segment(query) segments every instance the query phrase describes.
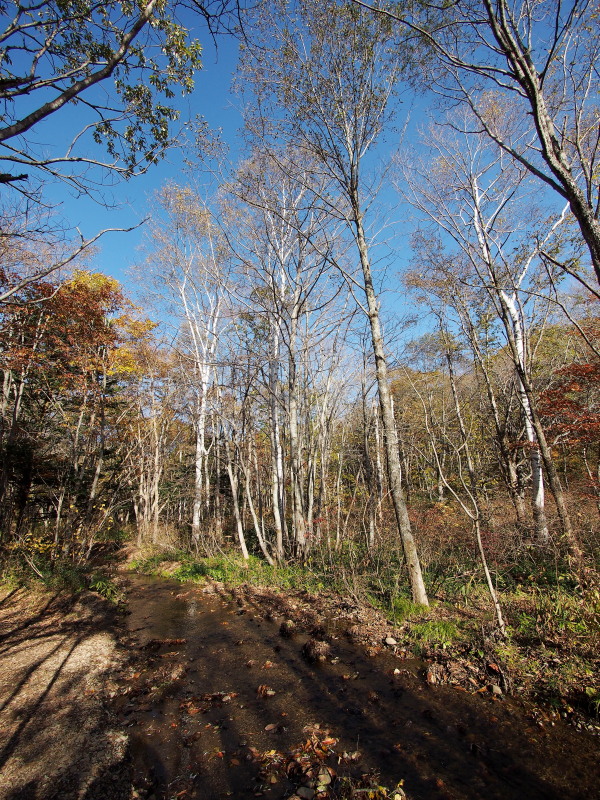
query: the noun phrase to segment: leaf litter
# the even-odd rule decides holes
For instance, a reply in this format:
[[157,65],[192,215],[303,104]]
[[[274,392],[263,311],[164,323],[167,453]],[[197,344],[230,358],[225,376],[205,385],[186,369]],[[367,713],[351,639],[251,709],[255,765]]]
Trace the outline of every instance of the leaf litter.
[[[153,625],[172,638],[187,639],[180,652],[186,672],[174,678],[169,690],[146,712],[128,711],[137,721],[133,728],[134,778],[139,780],[147,746],[161,755],[150,793],[139,797],[165,798],[175,796],[175,789],[191,798],[262,797],[277,800],[343,800],[350,798],[433,800],[499,800],[520,795],[536,800],[578,798],[595,787],[596,744],[544,713],[532,719],[533,710],[521,701],[508,698],[501,687],[501,667],[492,660],[482,665],[440,658],[422,661],[411,659],[402,644],[402,632],[345,600],[243,586],[231,590],[214,582],[206,593],[197,587],[176,599],[164,583],[136,577],[130,599],[129,629],[132,635],[151,598],[157,601],[152,623],[136,635],[138,659],[146,657],[139,638],[158,638]],[[308,640],[328,642],[327,656],[321,661],[309,662],[301,653]],[[143,733],[152,715],[166,721],[171,715],[179,720],[178,728],[152,727],[148,738]],[[152,683],[152,677],[137,666],[138,683]],[[269,684],[254,678],[268,669]],[[143,705],[143,690],[134,696]],[[282,618],[292,623],[281,628]]]
[[[40,613],[9,601],[0,606],[0,622],[5,623],[0,658],[4,730],[0,797],[39,800],[170,800],[175,797],[203,800],[261,797],[271,800],[337,800],[369,798],[376,800],[513,800],[514,796],[536,800],[571,800],[593,796],[597,790],[597,740],[564,724],[551,709],[534,707],[504,690],[501,664],[490,658],[478,665],[465,656],[456,668],[454,658],[410,659],[404,646],[403,633],[352,600],[239,586],[232,597],[223,585],[182,590],[178,584],[135,577],[131,579],[127,612],[119,624],[100,605]],[[326,641],[330,649],[323,661],[309,663],[301,654],[307,640]],[[281,620],[294,622],[280,632]]]

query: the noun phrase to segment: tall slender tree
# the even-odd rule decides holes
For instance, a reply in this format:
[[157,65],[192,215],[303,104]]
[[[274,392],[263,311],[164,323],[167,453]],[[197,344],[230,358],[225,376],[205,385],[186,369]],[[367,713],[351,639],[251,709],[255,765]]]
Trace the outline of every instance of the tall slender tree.
[[[427,168],[416,169],[411,177],[408,170],[411,202],[437,226],[439,236],[444,238],[439,259],[425,258],[434,274],[445,275],[453,288],[446,287],[445,292],[460,291],[460,285],[475,286],[486,295],[501,325],[509,353],[514,365],[517,389],[530,451],[534,519],[538,538],[543,544],[549,541],[544,509],[543,464],[556,502],[563,529],[578,561],[580,549],[572,528],[562,488],[537,410],[531,366],[530,328],[537,324],[539,336],[550,302],[542,290],[546,274],[541,261],[541,254],[545,248],[560,251],[560,239],[557,234],[564,219],[564,212],[548,222],[532,202],[531,185],[526,171],[483,135],[470,130],[470,112],[448,115],[443,124],[431,125],[426,141],[429,146]],[[526,217],[521,210],[525,202],[529,209]]]
[[[323,5],[313,0],[305,0],[270,27],[259,49],[248,51],[242,69],[243,79],[251,84],[255,96],[254,113],[247,121],[255,136],[263,137],[275,130],[297,144],[299,152],[305,151],[331,181],[331,189],[320,198],[334,217],[344,222],[355,246],[361,272],[360,289],[364,296],[364,309],[369,321],[381,411],[385,436],[390,488],[414,600],[425,605],[428,601],[403,489],[397,435],[391,398],[385,347],[366,225],[366,217],[372,197],[370,183],[364,172],[368,156],[393,114],[391,99],[396,88],[401,65],[392,48],[390,24],[383,18],[374,19],[355,5],[341,2]],[[268,118],[265,113],[271,98],[282,110]],[[272,9],[266,6],[259,9],[263,19],[273,20]]]
[[203,530],[203,522],[209,511],[210,499],[208,465],[209,445],[207,429],[210,413],[210,396],[214,383],[218,348],[224,327],[229,323],[227,283],[230,264],[218,228],[206,203],[192,189],[169,184],[163,190],[159,198],[161,213],[155,218],[148,247],[149,251],[144,270],[153,277],[156,300],[168,308],[181,364],[181,380],[187,387],[195,439],[193,500],[191,526],[193,543],[198,546]]

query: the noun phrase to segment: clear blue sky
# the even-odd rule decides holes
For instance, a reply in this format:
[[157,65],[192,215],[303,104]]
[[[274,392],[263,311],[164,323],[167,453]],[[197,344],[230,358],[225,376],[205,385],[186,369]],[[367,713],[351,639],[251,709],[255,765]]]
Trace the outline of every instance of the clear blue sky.
[[[105,208],[86,197],[74,198],[61,183],[49,188],[46,197],[58,205],[59,213],[71,228],[78,227],[86,238],[105,228],[128,228],[139,224],[151,211],[153,194],[167,181],[185,182],[188,178],[184,163],[185,152],[173,148],[160,164],[150,168],[147,174],[119,184],[114,191],[116,207]],[[219,37],[218,48],[205,32],[196,32],[204,46],[203,68],[196,76],[195,90],[192,94],[177,100],[182,124],[201,115],[213,130],[222,130],[222,138],[232,147],[232,157],[237,154],[236,135],[242,124],[242,119],[230,90],[238,53],[238,44],[232,37]],[[384,239],[391,235],[391,252],[385,246],[375,251],[375,267],[386,267],[382,283],[391,293],[382,295],[383,307],[402,315],[407,312],[406,301],[397,276],[409,257],[407,217],[412,213],[406,209],[385,215],[392,225],[380,235]],[[91,266],[118,279],[134,294],[137,288],[129,273],[130,267],[144,258],[139,248],[144,236],[144,225],[129,233],[118,232],[106,234],[99,244],[99,252]],[[83,123],[78,119],[76,106],[62,110],[38,128],[39,140],[62,151],[69,140],[69,132],[78,130]],[[402,107],[404,115],[410,111],[411,123],[405,139],[415,141],[417,123],[427,115],[425,99],[412,96],[409,90]],[[399,134],[391,130],[378,152],[385,157],[397,146]],[[390,186],[380,199],[391,206],[399,200]],[[422,318],[420,328],[427,322]]]
[[[74,198],[62,184],[47,187],[46,197],[59,204],[57,210],[71,228],[78,227],[86,238],[105,228],[127,228],[139,224],[151,211],[153,194],[167,181],[185,182],[189,178],[185,171],[184,152],[176,147],[157,165],[150,168],[146,174],[118,184],[116,188],[107,192],[107,197],[112,193],[117,204],[115,208],[106,208],[87,197]],[[212,129],[222,130],[222,136],[231,149],[232,158],[240,155],[235,143],[242,123],[236,99],[231,93],[231,84],[238,57],[238,43],[231,37],[219,37],[216,48],[210,37],[201,32],[197,34],[203,44],[203,69],[197,74],[193,93],[175,102],[181,113],[181,124],[199,115],[204,117]],[[99,253],[94,257],[91,267],[117,278],[133,294],[145,287],[136,285],[129,271],[130,267],[144,259],[140,247],[144,237],[144,225],[133,231],[108,233],[99,242]],[[398,291],[397,271],[408,255],[406,226],[398,222],[402,212],[392,211],[386,217],[393,224],[379,235],[387,241],[400,233],[400,250],[391,256],[387,247],[380,251],[387,269],[385,283],[390,289]],[[82,127],[75,108],[64,109],[37,128],[38,139],[53,145],[59,150],[64,149],[69,133]],[[413,118],[412,122],[413,136],[417,117],[422,116],[423,102],[407,96],[404,113],[412,106]],[[397,144],[396,134],[390,132],[380,154],[387,158]],[[385,297],[385,306],[390,303],[402,313],[403,302],[394,292]],[[389,185],[382,197],[384,204],[393,205],[399,200]],[[93,155],[103,157],[103,151],[99,147]]]
[[[46,196],[53,204],[58,203],[57,212],[71,227],[78,227],[86,238],[105,228],[127,228],[136,225],[148,215],[153,193],[168,181],[185,181],[183,153],[180,149],[172,149],[161,163],[150,168],[146,174],[118,184],[112,191],[116,207],[106,208],[87,197],[76,198],[59,184],[48,188]],[[230,92],[232,76],[237,60],[238,48],[236,40],[229,37],[219,37],[217,50],[209,36],[203,34],[203,69],[196,76],[195,89],[192,94],[177,98],[176,105],[181,111],[181,124],[199,115],[204,117],[212,129],[222,129],[224,139],[234,146],[237,131],[241,126],[241,118]],[[130,280],[127,274],[128,269],[139,257],[139,246],[143,237],[143,227],[128,233],[107,233],[99,243],[100,252],[94,259],[93,267],[118,279],[127,285]],[[65,146],[65,121],[73,122],[73,130],[77,130],[77,120],[68,118],[78,113],[75,109],[64,109],[68,114],[58,114],[46,123],[39,133],[43,140],[57,145],[59,150]],[[99,150],[95,155],[100,157],[104,154]]]

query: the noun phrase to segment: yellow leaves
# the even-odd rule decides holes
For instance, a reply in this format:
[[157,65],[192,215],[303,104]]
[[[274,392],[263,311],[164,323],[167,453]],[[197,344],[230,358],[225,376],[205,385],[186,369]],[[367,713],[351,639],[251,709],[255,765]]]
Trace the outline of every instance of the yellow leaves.
[[141,320],[130,313],[125,313],[113,319],[113,324],[125,334],[135,340],[148,339],[150,334],[156,329],[158,323],[146,318]]
[[110,363],[107,369],[107,375],[112,376],[119,375],[123,376],[132,375],[138,375],[143,373],[143,366],[138,360],[136,355],[129,346],[123,346],[112,351],[110,355]]
[[67,284],[67,286],[79,287],[83,287],[93,292],[101,292],[118,293],[121,288],[120,283],[115,279],[99,272],[90,272],[86,270],[75,270],[72,278]]
[[45,531],[29,531],[12,541],[7,545],[8,549],[14,552],[22,552],[28,554],[43,554],[48,553],[54,548],[54,540],[52,535]]

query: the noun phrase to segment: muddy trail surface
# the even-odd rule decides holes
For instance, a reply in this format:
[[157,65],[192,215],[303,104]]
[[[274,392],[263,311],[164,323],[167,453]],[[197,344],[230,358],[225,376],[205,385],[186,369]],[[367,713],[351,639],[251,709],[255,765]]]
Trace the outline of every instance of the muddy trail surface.
[[283,798],[384,797],[369,793],[379,783],[413,800],[526,798],[530,800],[599,797],[598,739],[541,716],[520,702],[492,692],[429,684],[425,664],[402,657],[399,646],[364,647],[352,637],[352,613],[326,617],[317,610],[304,616],[304,624],[292,623],[298,603],[283,594],[237,590],[233,597],[217,584],[205,588],[134,576],[128,592],[127,645],[133,656],[113,692],[112,709],[129,738],[128,763],[131,797],[159,800],[166,798]]

